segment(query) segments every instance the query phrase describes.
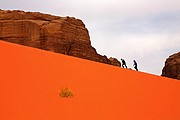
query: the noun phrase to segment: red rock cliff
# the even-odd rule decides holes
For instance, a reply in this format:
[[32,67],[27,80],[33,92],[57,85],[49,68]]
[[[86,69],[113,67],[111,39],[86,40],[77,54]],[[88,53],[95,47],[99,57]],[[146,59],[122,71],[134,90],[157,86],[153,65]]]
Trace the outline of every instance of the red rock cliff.
[[118,66],[121,66],[120,62],[115,59],[110,59],[110,60],[105,56],[99,55],[96,51],[91,45],[90,37],[89,36],[88,31],[84,24],[81,20],[73,18],[74,17],[61,17],[45,14],[44,14],[37,12],[27,12],[16,10],[12,11],[6,10],[0,10],[0,39],[6,41],[28,46],[42,49],[59,53],[65,54],[82,58],[95,61],[101,62]]
[[165,65],[162,71],[162,76],[168,77],[176,79],[179,79],[180,81],[180,52],[172,55],[167,59],[166,60]]

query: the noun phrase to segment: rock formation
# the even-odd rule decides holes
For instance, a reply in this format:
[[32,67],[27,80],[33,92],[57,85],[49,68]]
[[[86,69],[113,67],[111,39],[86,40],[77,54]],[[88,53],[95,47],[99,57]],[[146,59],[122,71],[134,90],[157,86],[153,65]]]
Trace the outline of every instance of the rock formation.
[[78,19],[76,19],[72,17],[61,17],[45,14],[44,14],[37,12],[27,12],[16,10],[12,11],[8,10],[0,10],[0,40],[2,40],[19,44],[51,51],[64,54],[95,61],[114,65],[119,66],[121,66],[120,62],[116,59],[112,59],[111,57],[110,61],[106,56],[99,55],[96,51],[91,45],[90,37],[87,29],[82,21]]
[[119,66],[121,66],[121,63],[115,58],[110,57],[109,59],[112,65]]
[[176,79],[179,79],[180,81],[180,52],[175,54],[174,54],[170,56],[170,57],[166,59],[165,65],[162,71],[162,76],[168,77]]

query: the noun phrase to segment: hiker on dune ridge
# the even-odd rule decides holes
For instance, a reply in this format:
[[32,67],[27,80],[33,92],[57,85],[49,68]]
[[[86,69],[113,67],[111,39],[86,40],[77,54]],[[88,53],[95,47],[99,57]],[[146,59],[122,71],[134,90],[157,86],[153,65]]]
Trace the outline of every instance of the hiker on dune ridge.
[[121,58],[122,63],[122,67],[124,68],[128,68],[127,67],[125,60]]
[[133,65],[136,70],[137,71],[138,71],[137,64],[138,63],[134,60],[133,59],[134,64],[135,65]]

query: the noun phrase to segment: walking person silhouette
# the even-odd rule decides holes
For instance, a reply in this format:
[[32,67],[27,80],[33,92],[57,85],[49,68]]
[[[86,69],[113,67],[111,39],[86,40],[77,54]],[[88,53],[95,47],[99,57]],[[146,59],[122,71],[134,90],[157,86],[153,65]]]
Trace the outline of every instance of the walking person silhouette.
[[135,65],[133,65],[136,70],[137,71],[138,71],[137,64],[138,63],[134,60],[133,59],[134,64]]
[[121,58],[122,64],[123,69],[125,65],[125,68],[127,68],[127,66],[125,60]]

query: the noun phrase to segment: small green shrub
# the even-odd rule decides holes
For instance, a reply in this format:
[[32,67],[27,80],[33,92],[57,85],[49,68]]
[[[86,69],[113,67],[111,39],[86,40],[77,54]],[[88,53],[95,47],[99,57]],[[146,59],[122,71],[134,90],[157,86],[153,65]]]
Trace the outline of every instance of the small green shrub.
[[59,94],[62,98],[67,98],[75,96],[73,94],[73,93],[69,88],[65,87],[64,89],[63,87]]

